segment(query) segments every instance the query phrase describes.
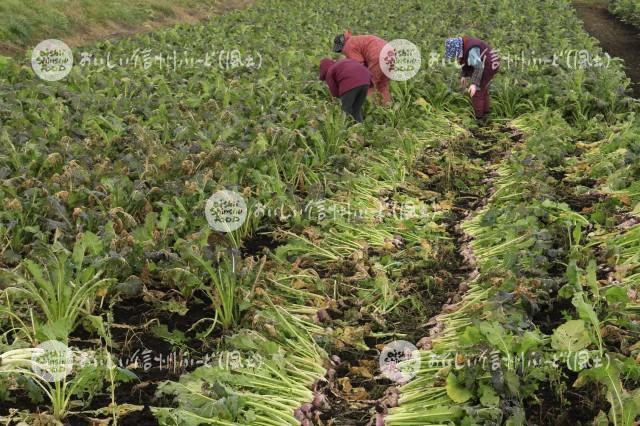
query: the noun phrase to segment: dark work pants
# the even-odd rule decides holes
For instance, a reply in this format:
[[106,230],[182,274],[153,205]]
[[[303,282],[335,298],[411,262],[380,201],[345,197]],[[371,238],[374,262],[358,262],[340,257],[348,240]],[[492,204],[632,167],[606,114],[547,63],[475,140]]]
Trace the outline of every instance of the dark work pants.
[[363,121],[362,111],[364,103],[367,97],[369,85],[363,85],[350,90],[341,96],[342,108],[345,112],[353,117],[359,123]]

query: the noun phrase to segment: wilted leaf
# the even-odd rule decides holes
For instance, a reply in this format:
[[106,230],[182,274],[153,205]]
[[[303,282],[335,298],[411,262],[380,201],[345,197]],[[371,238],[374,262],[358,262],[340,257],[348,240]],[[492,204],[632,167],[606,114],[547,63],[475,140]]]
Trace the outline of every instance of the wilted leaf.
[[352,375],[359,376],[369,379],[373,378],[374,376],[370,370],[366,367],[360,366],[350,366],[349,370]]

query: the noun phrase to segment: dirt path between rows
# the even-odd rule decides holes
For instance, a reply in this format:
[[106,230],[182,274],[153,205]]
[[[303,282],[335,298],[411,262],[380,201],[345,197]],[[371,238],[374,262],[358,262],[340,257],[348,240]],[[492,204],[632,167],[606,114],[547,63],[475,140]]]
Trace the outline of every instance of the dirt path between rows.
[[[468,191],[456,193],[451,200],[453,204],[452,212],[444,221],[449,236],[456,241],[455,248],[448,256],[439,260],[439,267],[429,271],[432,276],[437,277],[442,283],[438,295],[430,294],[421,308],[417,308],[407,316],[397,317],[393,311],[383,314],[385,326],[371,328],[363,340],[367,348],[355,348],[349,345],[331,350],[331,366],[327,373],[326,380],[321,382],[314,388],[314,392],[321,395],[324,403],[312,420],[303,420],[302,425],[312,426],[384,426],[384,419],[391,409],[398,406],[400,394],[399,385],[382,375],[378,366],[383,347],[392,340],[404,340],[420,344],[429,333],[432,327],[427,320],[436,317],[446,309],[461,300],[471,276],[475,276],[475,267],[465,255],[466,237],[460,226],[471,214],[484,206],[492,186],[491,179],[473,177],[467,183]],[[466,145],[465,154],[471,160],[481,160],[487,170],[502,159],[509,145],[499,143],[498,134],[510,132],[507,128],[496,131],[475,130],[469,138],[475,142]],[[426,153],[412,166],[434,180],[425,183],[425,190],[444,193],[448,186],[430,166],[438,161]],[[345,326],[362,328],[377,323],[375,318],[343,315],[335,327]],[[342,312],[351,307],[352,300],[341,300]]]
[[599,40],[603,49],[613,56],[621,58],[625,61],[625,71],[633,83],[633,93],[636,98],[640,98],[640,29],[621,21],[609,12],[606,2],[598,1],[589,1],[579,0],[574,3],[579,18],[583,20],[586,31],[591,35]]

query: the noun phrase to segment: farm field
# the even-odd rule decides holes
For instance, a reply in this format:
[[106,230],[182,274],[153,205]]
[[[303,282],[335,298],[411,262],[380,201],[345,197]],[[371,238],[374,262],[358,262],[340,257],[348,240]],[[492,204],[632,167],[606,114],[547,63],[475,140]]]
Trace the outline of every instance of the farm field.
[[602,48],[612,56],[624,58],[624,71],[632,81],[632,91],[635,98],[640,97],[640,85],[636,82],[640,81],[640,59],[628,53],[640,49],[640,30],[619,14],[612,13],[615,3],[603,0],[578,0],[573,3],[579,18],[583,21],[585,30],[590,34],[597,38]]
[[222,11],[230,7],[239,7],[246,5],[249,1],[239,0],[138,0],[131,1],[117,0],[104,1],[93,0],[4,0],[0,6],[0,53],[18,57],[25,50],[46,38],[62,37],[72,45],[85,44],[89,41],[138,32],[151,30],[160,26],[178,22],[194,22]]
[[621,17],[623,20],[640,28],[640,3],[636,0],[615,0],[610,3],[610,10],[615,14]]
[[[389,425],[637,425],[640,418],[640,108],[621,61],[606,54],[586,30],[568,0],[362,1],[257,0],[250,6],[199,23],[182,24],[126,38],[73,47],[74,67],[64,79],[45,82],[32,69],[30,58],[0,57],[0,417],[8,425]],[[347,28],[357,34],[376,34],[387,40],[408,39],[422,51],[422,66],[415,78],[390,83],[394,102],[387,107],[368,100],[363,123],[353,123],[317,76],[320,59],[331,56],[333,37]],[[492,86],[492,120],[482,127],[475,121],[469,96],[459,89],[459,67],[443,60],[445,38],[470,33],[499,49],[503,65]],[[229,231],[211,225],[212,201],[223,190],[245,203],[239,227]],[[388,355],[399,341],[419,348],[408,357]],[[402,375],[390,377],[379,363],[391,360]]]

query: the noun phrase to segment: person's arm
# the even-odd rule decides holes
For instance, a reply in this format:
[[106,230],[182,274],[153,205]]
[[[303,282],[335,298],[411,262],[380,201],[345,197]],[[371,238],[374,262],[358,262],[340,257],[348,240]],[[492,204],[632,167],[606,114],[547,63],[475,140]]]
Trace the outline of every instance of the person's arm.
[[329,88],[329,90],[332,96],[337,97],[339,96],[339,86],[336,78],[335,71],[335,67],[331,67],[327,73],[326,80],[326,82]]
[[484,71],[484,63],[481,57],[480,47],[475,47],[471,49],[470,48],[468,61],[467,61],[472,69],[471,76],[470,74],[472,84],[477,85],[475,86],[480,87]]
[[472,76],[474,69],[473,67],[467,65],[463,65],[461,71],[461,78],[469,78]]

